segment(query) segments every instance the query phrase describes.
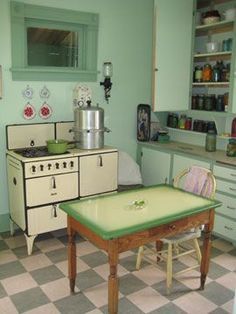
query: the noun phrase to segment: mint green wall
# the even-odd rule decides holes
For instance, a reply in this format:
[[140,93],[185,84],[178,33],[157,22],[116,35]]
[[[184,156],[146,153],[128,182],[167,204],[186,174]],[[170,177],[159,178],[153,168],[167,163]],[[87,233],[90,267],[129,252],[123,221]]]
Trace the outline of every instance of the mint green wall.
[[[102,70],[102,62],[107,61],[112,61],[114,74],[112,78],[113,85],[109,105],[104,100],[103,88],[99,86],[99,82],[103,79],[101,73],[98,77],[98,82],[90,84],[85,83],[91,87],[94,104],[99,103],[105,110],[105,124],[113,131],[105,136],[105,143],[126,151],[135,157],[136,143],[136,106],[140,103],[150,103],[151,95],[151,54],[152,22],[153,0],[69,0],[65,1],[51,0],[20,0],[22,2],[40,5],[98,13],[100,17],[98,51],[98,71]],[[0,232],[8,228],[7,222],[8,208],[5,153],[6,148],[5,133],[5,125],[15,123],[28,123],[22,116],[23,108],[27,101],[23,98],[22,93],[28,83],[34,92],[32,103],[38,111],[43,101],[39,98],[39,92],[45,84],[51,92],[51,96],[48,101],[53,110],[53,114],[47,121],[73,120],[72,97],[72,91],[76,83],[68,82],[22,82],[12,81],[11,73],[10,14],[10,0],[0,0],[0,63],[3,69],[3,99],[0,99],[0,126],[1,130],[0,145],[0,172],[1,176],[0,199]],[[44,122],[38,115],[31,122]]]

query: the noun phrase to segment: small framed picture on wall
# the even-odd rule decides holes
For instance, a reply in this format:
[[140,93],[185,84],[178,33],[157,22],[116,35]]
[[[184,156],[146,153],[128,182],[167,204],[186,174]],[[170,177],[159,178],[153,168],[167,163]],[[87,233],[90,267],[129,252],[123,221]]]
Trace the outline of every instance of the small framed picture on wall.
[[150,120],[151,108],[149,105],[145,104],[139,104],[137,108],[137,140],[140,141],[149,141],[150,137]]

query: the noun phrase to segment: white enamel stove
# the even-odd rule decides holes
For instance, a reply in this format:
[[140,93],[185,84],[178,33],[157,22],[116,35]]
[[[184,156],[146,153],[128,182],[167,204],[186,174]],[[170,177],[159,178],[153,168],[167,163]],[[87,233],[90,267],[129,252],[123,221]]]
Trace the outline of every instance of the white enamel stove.
[[[49,155],[45,146],[46,140],[56,138],[56,131],[54,122],[53,123],[39,124],[15,125],[7,126],[7,164],[8,182],[10,213],[10,224],[11,234],[14,234],[14,224],[18,225],[24,232],[26,238],[28,254],[32,254],[33,243],[35,238],[38,234],[66,227],[66,214],[60,210],[58,206],[60,202],[78,198],[79,194],[78,181],[78,158],[69,152],[59,155]],[[67,138],[70,137],[69,132]],[[62,137],[65,138],[66,134]]]

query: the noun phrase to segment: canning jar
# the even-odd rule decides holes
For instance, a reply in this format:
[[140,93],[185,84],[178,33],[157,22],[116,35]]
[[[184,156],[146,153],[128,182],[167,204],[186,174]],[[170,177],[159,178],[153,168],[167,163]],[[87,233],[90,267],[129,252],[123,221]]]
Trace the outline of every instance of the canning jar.
[[196,82],[200,82],[202,81],[202,77],[203,73],[202,68],[200,66],[196,66],[194,74],[194,81]]
[[186,116],[187,115],[183,114],[181,116],[180,114],[179,124],[178,122],[178,127],[181,129],[185,129]]
[[185,122],[185,129],[187,130],[191,130],[192,126],[192,118],[191,117],[187,117],[186,121]]
[[210,82],[212,77],[212,68],[210,64],[205,64],[203,68],[202,76],[202,80],[205,82]]
[[205,149],[205,150],[209,152],[213,152],[216,151],[216,135],[214,131],[215,130],[209,130],[206,136]]
[[199,95],[197,101],[198,99],[197,104],[197,109],[199,110],[203,110],[204,108],[204,96],[205,95],[201,94]]
[[197,108],[198,99],[198,95],[192,95],[192,98],[191,109],[196,110]]
[[206,95],[204,98],[204,108],[206,111],[210,111],[213,110],[213,99],[211,95]]
[[231,136],[234,137],[236,137],[236,118],[234,118],[232,122],[231,132]]
[[224,95],[219,95],[217,96],[216,105],[216,111],[224,111]]

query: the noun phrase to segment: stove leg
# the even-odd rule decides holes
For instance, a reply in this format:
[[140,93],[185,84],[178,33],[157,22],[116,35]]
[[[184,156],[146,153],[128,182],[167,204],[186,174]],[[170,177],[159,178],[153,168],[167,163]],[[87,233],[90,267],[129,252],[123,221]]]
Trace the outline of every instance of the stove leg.
[[10,219],[9,219],[10,233],[12,237],[14,234],[14,230],[15,232],[14,227],[14,222]]
[[26,240],[27,245],[27,249],[28,255],[31,255],[32,254],[33,246],[34,241],[37,235],[28,236],[25,234],[24,233]]

